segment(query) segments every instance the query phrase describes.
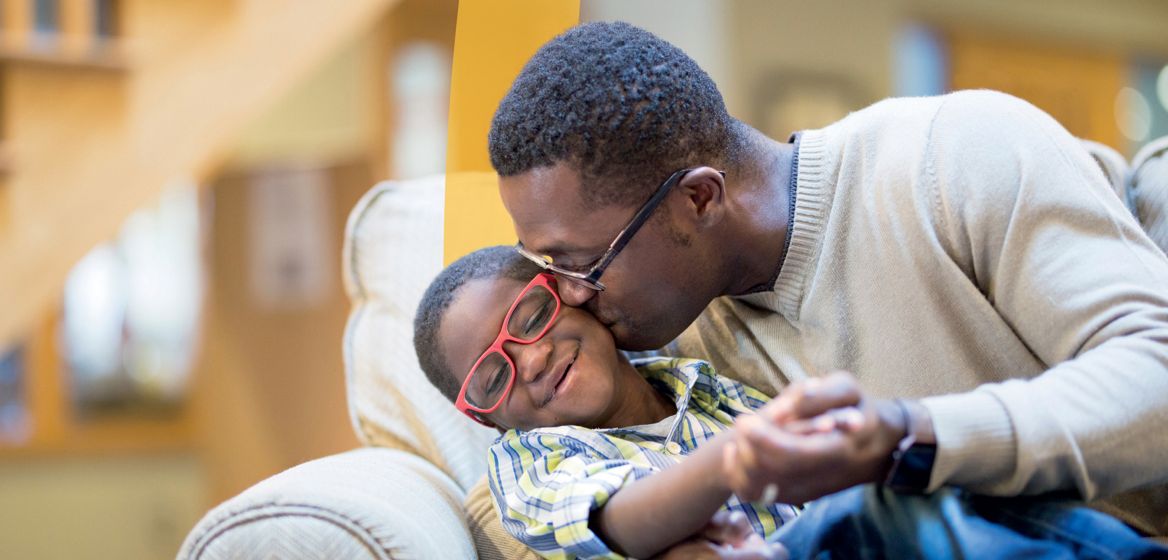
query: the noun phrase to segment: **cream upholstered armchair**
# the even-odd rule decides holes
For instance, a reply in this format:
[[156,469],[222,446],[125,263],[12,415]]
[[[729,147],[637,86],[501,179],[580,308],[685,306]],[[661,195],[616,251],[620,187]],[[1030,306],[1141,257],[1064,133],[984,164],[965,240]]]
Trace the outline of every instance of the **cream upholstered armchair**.
[[1168,135],[1149,142],[1134,156],[1130,164],[1114,149],[1096,142],[1084,140],[1083,145],[1098,164],[1114,191],[1125,204],[1154,243],[1168,253]]
[[1129,192],[1130,206],[1137,219],[1153,241],[1164,251],[1168,253],[1168,135],[1146,145],[1133,157],[1131,170],[1127,181]]
[[[191,531],[179,553],[179,559],[202,560],[229,558],[475,558],[476,552],[471,527],[477,520],[490,524],[496,513],[488,506],[468,513],[462,503],[485,473],[485,450],[498,434],[466,419],[424,378],[412,347],[412,322],[418,300],[442,265],[444,185],[442,177],[414,181],[381,183],[368,192],[352,211],[346,229],[343,271],[347,290],[353,305],[343,341],[348,402],[352,425],[366,447],[305,463],[269,478],[211,510]],[[483,557],[512,557],[528,553],[519,549],[501,550],[488,539],[480,539]],[[496,541],[514,547],[518,542],[504,537],[496,520],[493,531]],[[486,492],[485,485],[479,483],[476,492]]]

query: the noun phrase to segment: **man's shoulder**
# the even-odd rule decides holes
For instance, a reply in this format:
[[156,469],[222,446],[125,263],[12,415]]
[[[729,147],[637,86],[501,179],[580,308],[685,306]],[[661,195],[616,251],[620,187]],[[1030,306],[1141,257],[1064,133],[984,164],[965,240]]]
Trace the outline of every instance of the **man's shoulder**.
[[[1041,111],[1026,101],[1006,93],[984,89],[972,90],[962,90],[941,95],[924,97],[899,97],[887,98],[855,112],[826,128],[825,131],[845,131],[850,135],[871,135],[924,127],[931,134],[959,133],[970,126],[975,127],[987,120],[994,121],[1001,117],[1017,116],[1019,112],[1041,114]],[[968,126],[935,128],[934,124],[941,114],[951,121],[966,122]]]

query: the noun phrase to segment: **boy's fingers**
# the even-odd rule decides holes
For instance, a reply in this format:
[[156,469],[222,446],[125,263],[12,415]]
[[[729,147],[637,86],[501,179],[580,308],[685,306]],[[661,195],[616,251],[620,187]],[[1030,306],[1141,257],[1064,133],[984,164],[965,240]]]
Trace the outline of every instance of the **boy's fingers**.
[[737,460],[737,453],[735,444],[732,442],[726,445],[723,449],[723,472],[732,491],[736,493],[744,491],[748,480]]
[[719,510],[713,517],[702,534],[705,538],[721,544],[727,544],[737,547],[746,543],[748,538],[756,535],[745,514],[740,511]]
[[748,503],[754,500],[760,491],[754,481],[757,476],[754,472],[744,469],[739,459],[738,447],[732,442],[723,447],[723,471],[730,489],[742,501]]
[[775,543],[766,543],[765,540],[762,544],[745,546],[737,548],[725,547],[720,547],[720,557],[724,560],[787,560],[789,557],[789,553],[781,544]]

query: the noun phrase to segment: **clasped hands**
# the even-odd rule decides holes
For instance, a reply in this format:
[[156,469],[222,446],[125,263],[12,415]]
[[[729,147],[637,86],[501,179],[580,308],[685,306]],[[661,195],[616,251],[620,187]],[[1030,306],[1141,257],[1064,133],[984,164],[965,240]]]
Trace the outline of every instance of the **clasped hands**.
[[792,504],[800,504],[860,484],[883,480],[891,466],[892,451],[908,429],[902,409],[895,402],[864,397],[854,376],[845,372],[837,372],[828,376],[793,383],[754,415],[742,416],[735,422],[733,440],[724,447],[722,466],[732,491],[745,503],[764,499]]

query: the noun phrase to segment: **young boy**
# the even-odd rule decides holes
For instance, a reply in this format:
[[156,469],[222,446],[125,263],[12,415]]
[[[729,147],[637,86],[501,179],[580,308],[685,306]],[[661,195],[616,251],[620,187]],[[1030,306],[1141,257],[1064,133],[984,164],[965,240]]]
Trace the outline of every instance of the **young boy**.
[[[955,540],[988,554],[1082,554],[1082,540],[1102,540],[1103,545],[1141,552],[1141,539],[1117,521],[1087,509],[1041,503],[1041,519],[1026,523],[1025,528],[1075,521],[1077,534],[1030,534],[985,521],[985,507],[979,509],[952,496],[904,498],[912,506],[893,510],[902,499],[879,488],[856,489],[817,500],[802,519],[791,505],[743,503],[733,496],[723,472],[723,448],[730,443],[735,419],[763,406],[770,399],[756,390],[718,375],[703,360],[662,358],[630,362],[616,348],[610,332],[588,312],[561,304],[554,280],[505,246],[473,252],[444,270],[425,293],[415,321],[415,346],[427,378],[470,418],[503,432],[488,454],[488,479],[506,530],[543,556],[558,558],[631,556],[647,558],[697,533],[722,508],[744,513],[757,534],[768,536],[790,523],[778,536],[798,557],[834,547],[845,553],[888,555],[897,545],[949,555],[934,546],[951,546]],[[928,528],[947,530],[948,540],[934,540]],[[1017,500],[1018,511],[1023,519],[1033,507]],[[883,518],[904,518],[910,521],[896,526]],[[925,528],[922,519],[936,520]]]

